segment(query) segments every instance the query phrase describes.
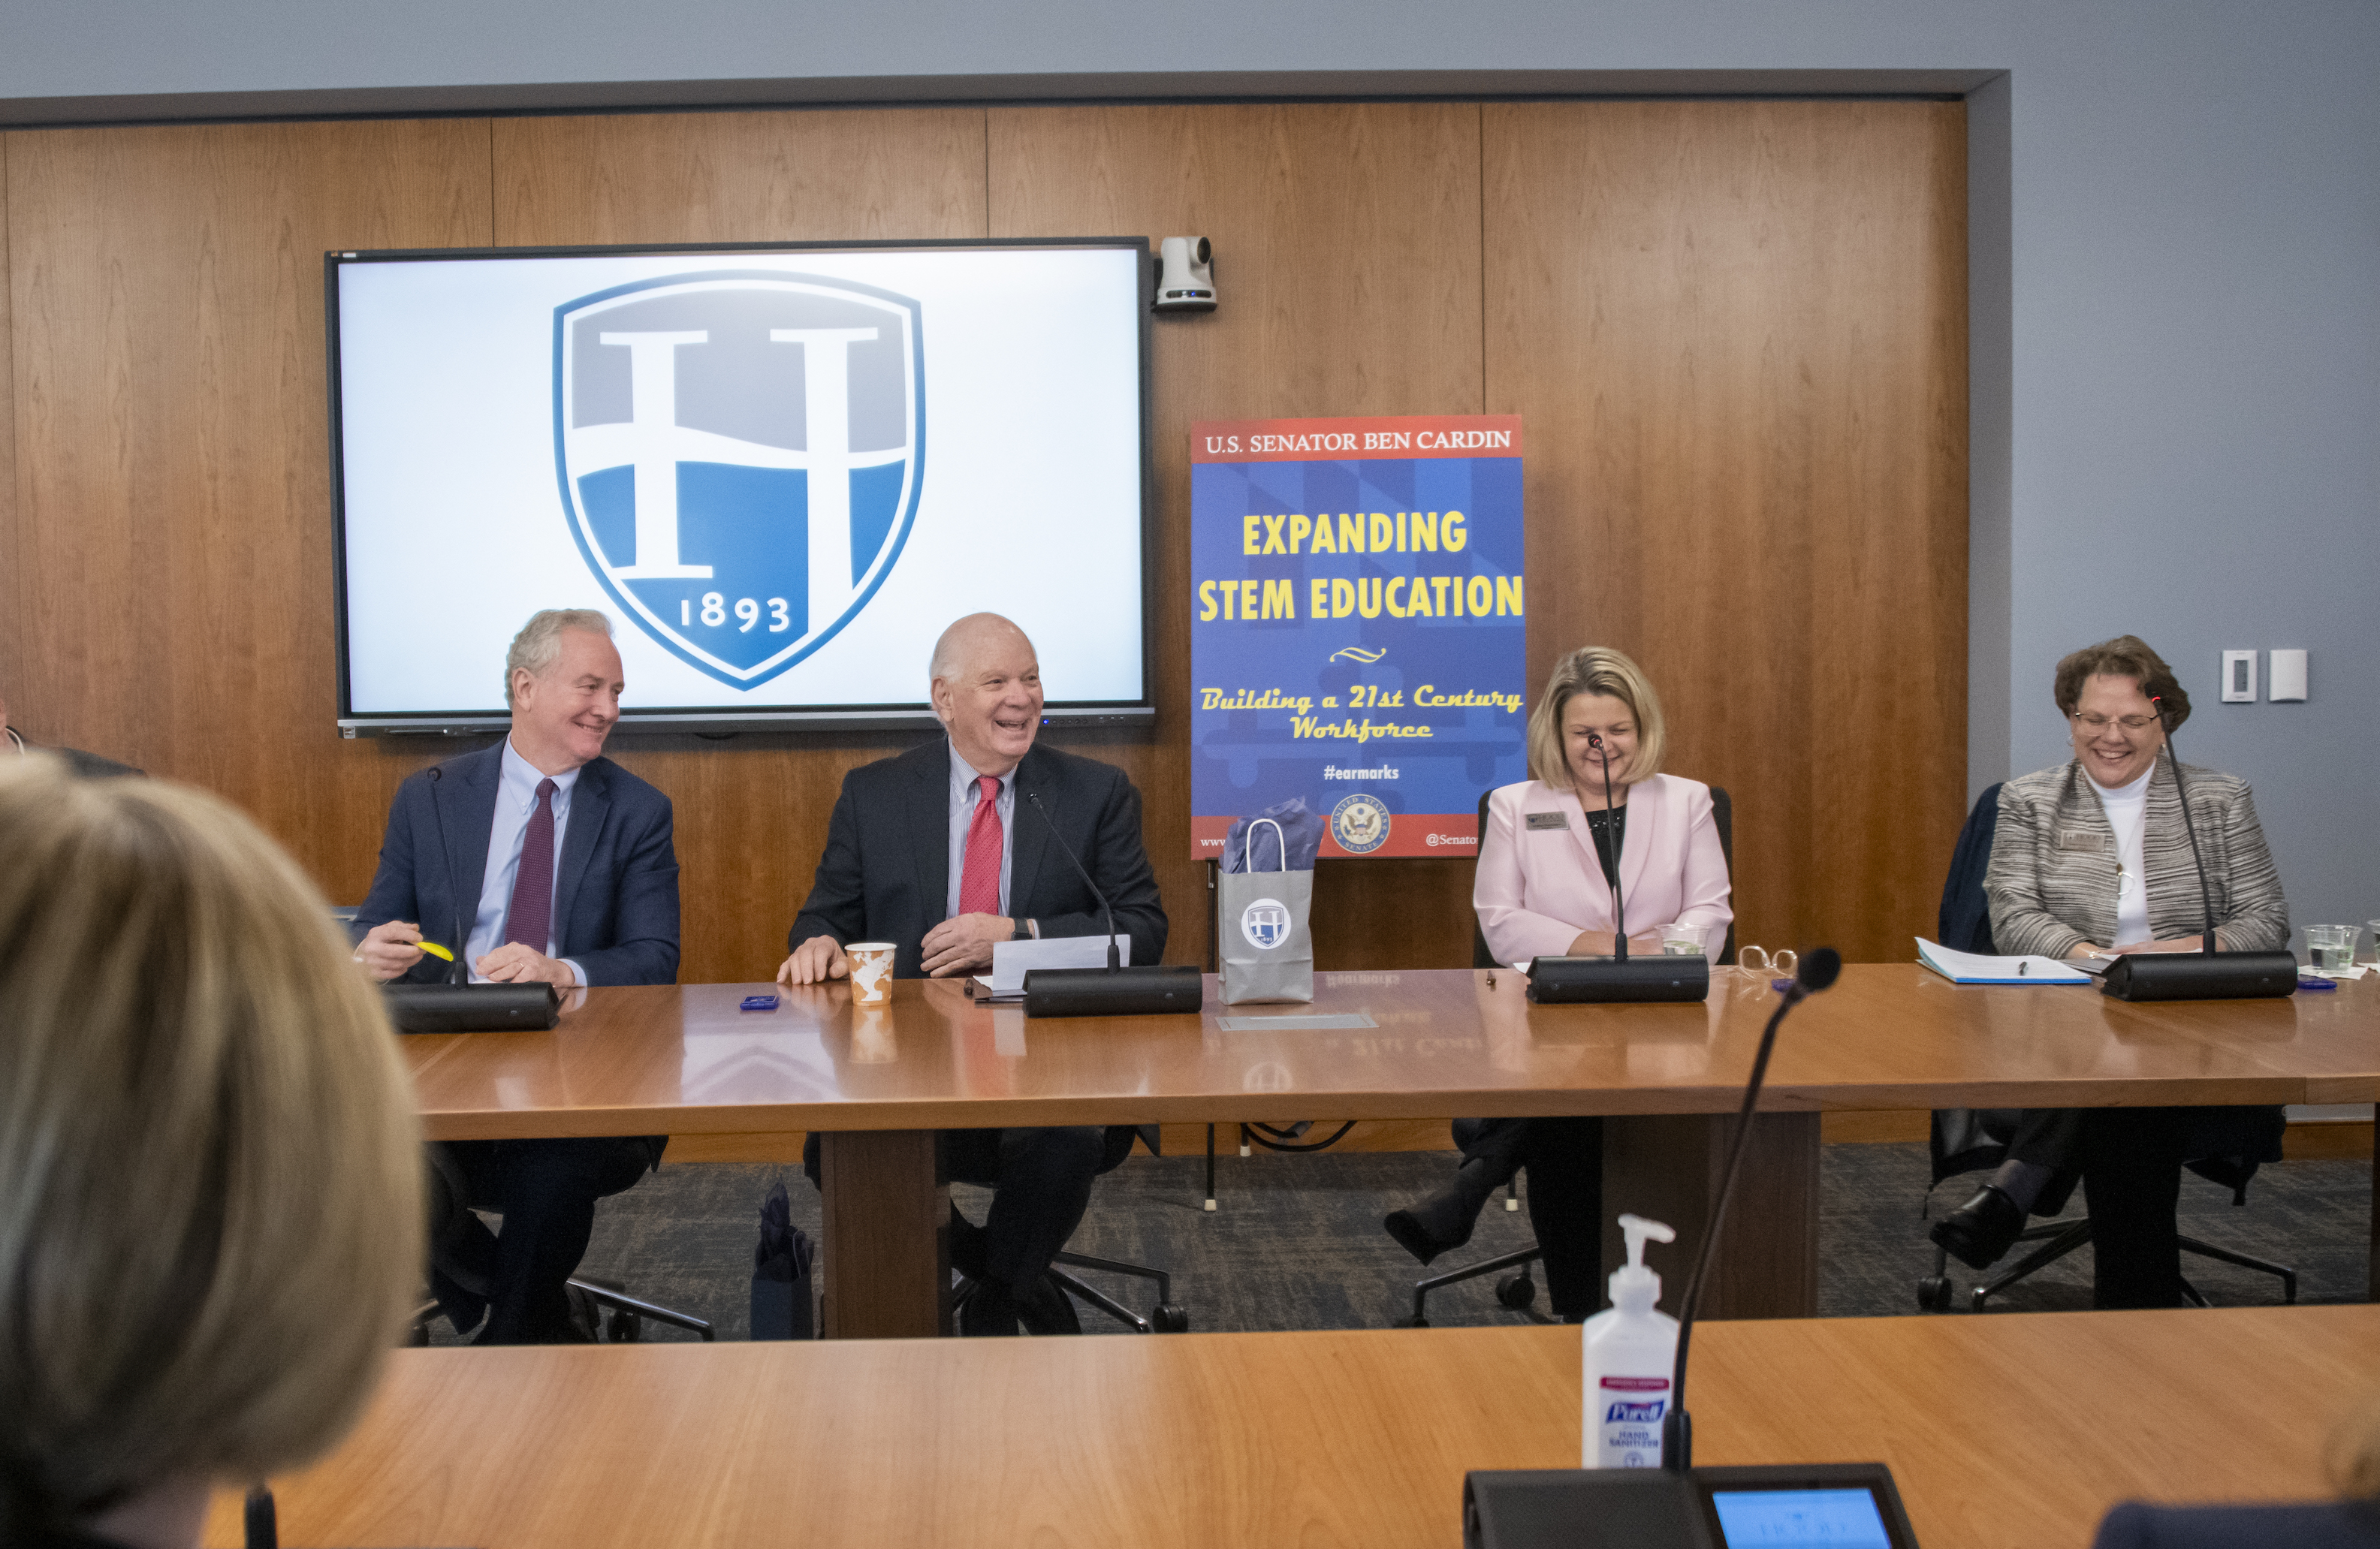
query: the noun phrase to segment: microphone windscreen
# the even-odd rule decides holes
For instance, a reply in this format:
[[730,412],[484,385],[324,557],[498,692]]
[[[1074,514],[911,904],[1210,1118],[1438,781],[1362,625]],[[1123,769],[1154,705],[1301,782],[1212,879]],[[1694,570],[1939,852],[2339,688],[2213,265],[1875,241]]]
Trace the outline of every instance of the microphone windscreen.
[[1828,989],[1839,977],[1843,963],[1839,951],[1830,948],[1817,948],[1801,958],[1798,965],[1797,981],[1805,991],[1814,993]]

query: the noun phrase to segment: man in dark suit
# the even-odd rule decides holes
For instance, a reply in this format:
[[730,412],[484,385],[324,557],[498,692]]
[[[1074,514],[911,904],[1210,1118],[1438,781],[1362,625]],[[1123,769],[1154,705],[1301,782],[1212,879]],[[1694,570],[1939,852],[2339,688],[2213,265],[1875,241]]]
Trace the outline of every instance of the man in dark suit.
[[[679,896],[671,801],[659,791],[601,756],[625,685],[606,615],[595,611],[547,611],[536,614],[515,639],[505,663],[513,727],[499,745],[455,758],[407,779],[394,801],[374,882],[356,918],[358,960],[376,979],[434,982],[468,970],[472,979],[573,986],[674,983],[679,955]],[[625,1190],[658,1163],[666,1136],[446,1143],[433,1148],[434,1175],[456,1199],[433,1255],[432,1288],[459,1331],[487,1317],[481,1344],[569,1341],[589,1331],[573,1319],[565,1283],[586,1251],[597,1199]],[[501,1212],[504,1231],[494,1236],[463,1204]],[[421,950],[425,938],[453,952],[453,967]]]
[[[813,887],[792,928],[779,982],[805,986],[847,975],[844,943],[867,938],[894,943],[896,977],[942,976],[987,972],[998,941],[1102,934],[1099,902],[1050,836],[1061,833],[1106,895],[1135,963],[1161,962],[1169,926],[1142,841],[1140,795],[1120,769],[1035,744],[1044,700],[1033,645],[1010,620],[984,612],[953,623],[933,651],[930,696],[947,738],[852,771],[844,780]],[[978,1285],[962,1315],[965,1333],[1072,1332],[1075,1317],[1047,1271],[1087,1209],[1093,1176],[1121,1162],[1132,1141],[1129,1127],[950,1131],[943,1145],[949,1176],[997,1191],[981,1229],[953,1213],[952,1261]],[[814,1143],[805,1159],[818,1177]]]
[[67,747],[49,747],[30,743],[9,724],[6,700],[0,698],[0,756],[22,756],[30,752],[49,752],[64,756],[75,775],[83,778],[102,778],[142,774],[142,769],[80,750]]

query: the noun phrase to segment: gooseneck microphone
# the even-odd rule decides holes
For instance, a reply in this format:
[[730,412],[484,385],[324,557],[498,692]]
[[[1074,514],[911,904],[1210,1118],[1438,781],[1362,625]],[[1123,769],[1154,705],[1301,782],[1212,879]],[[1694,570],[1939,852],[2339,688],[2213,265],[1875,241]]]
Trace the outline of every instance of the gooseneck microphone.
[[1793,1463],[1697,1469],[1692,1463],[1692,1422],[1684,1403],[1690,1337],[1701,1292],[1735,1184],[1779,1026],[1794,1004],[1833,985],[1842,966],[1838,951],[1823,948],[1807,952],[1762,1034],[1724,1168],[1681,1305],[1668,1408],[1662,1417],[1661,1467],[1470,1471],[1464,1481],[1463,1526],[1464,1549],[1578,1549],[1585,1544],[1629,1544],[1633,1549],[1705,1549],[1753,1542],[1815,1542],[1789,1530],[1815,1491],[1825,1493],[1833,1542],[1872,1543],[1882,1549],[1916,1549],[1916,1541],[1889,1468],[1881,1462]]
[[1107,898],[1060,833],[1044,807],[1038,792],[1026,792],[1026,800],[1041,817],[1051,837],[1073,865],[1101,909],[1107,940],[1107,972],[1111,974],[1121,972],[1120,951],[1115,940],[1116,931],[1111,907]]
[[1609,768],[1609,751],[1598,733],[1589,732],[1589,744],[1598,756],[1607,814],[1607,825],[1603,834],[1595,837],[1598,861],[1606,869],[1611,879],[1615,924],[1614,959],[1623,962],[1628,959],[1629,946],[1620,877],[1619,856],[1611,847],[1613,843],[1614,807]]
[[2281,998],[2295,994],[2299,969],[2293,953],[2284,950],[2266,952],[2224,952],[2219,950],[2211,891],[2179,761],[2172,745],[2172,716],[2159,696],[2151,696],[2166,734],[2160,755],[2171,771],[2202,898],[2203,938],[2199,953],[2124,953],[2099,977],[2102,994],[2129,1001]]
[[1831,987],[1843,966],[1838,950],[1821,947],[1800,958],[1797,975],[1767,1023],[1757,1049],[1718,1190],[1696,1252],[1695,1262],[1681,1303],[1669,1410],[1663,1420],[1662,1467],[1678,1473],[1691,1469],[1692,1424],[1684,1401],[1690,1339],[1698,1302],[1753,1124],[1756,1106],[1781,1023],[1791,1009],[1811,995]]
[[1124,965],[1121,961],[1111,904],[1057,828],[1036,790],[1023,793],[1100,908],[1108,944],[1105,969],[1031,969],[1024,976],[1025,1010],[1028,1017],[1194,1013],[1203,1007],[1203,976],[1196,965]]
[[[2210,888],[2195,830],[2178,757],[2172,746],[2172,727],[2164,724],[2165,744],[2161,753],[2169,768],[2181,809],[2185,830],[2202,898],[2203,920],[2202,951],[2210,957],[2219,950]],[[2161,726],[2165,721],[2166,712],[2160,696],[2151,696],[2152,702],[2157,704]],[[2146,841],[2143,838],[2143,865]],[[2145,893],[2145,876],[2142,886]]]

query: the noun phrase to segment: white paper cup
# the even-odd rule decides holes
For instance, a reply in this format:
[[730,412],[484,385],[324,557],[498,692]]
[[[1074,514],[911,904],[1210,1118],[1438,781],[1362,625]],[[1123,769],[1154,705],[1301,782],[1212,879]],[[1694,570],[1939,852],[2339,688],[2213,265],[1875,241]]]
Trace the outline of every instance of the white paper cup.
[[884,942],[850,943],[844,949],[849,961],[855,1004],[866,1006],[887,1005],[891,998],[895,945]]

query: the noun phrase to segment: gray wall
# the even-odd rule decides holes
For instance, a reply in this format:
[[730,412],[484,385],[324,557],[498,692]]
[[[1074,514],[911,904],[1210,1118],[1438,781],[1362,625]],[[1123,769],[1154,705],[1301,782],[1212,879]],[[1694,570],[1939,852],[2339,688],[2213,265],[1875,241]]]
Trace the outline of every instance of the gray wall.
[[[275,0],[200,6],[166,0],[56,5],[8,0],[0,16],[0,122],[257,113],[821,100],[1540,91],[1930,90],[1972,92],[1975,406],[1971,771],[1975,786],[2063,756],[2047,677],[2064,649],[2124,630],[2142,634],[2175,661],[2202,707],[2182,739],[2190,757],[2252,781],[2301,923],[2380,915],[2380,829],[2362,806],[2380,756],[2371,684],[2380,673],[2380,5],[2360,0],[1497,0],[1463,7],[1402,0],[991,7],[949,0],[878,4],[477,0],[374,8]],[[2218,651],[2225,647],[2311,648],[2313,699],[2303,706],[2216,704]]]

